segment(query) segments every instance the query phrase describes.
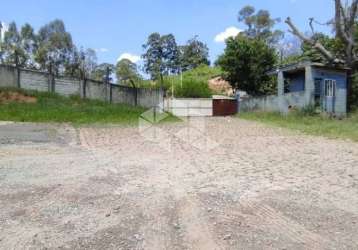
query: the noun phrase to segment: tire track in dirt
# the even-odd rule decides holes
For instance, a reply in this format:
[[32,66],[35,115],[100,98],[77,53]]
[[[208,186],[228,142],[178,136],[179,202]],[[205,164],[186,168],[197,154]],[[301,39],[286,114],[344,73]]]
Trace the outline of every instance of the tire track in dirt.
[[211,226],[203,213],[200,208],[200,204],[194,199],[187,199],[187,198],[181,201],[179,212],[180,223],[185,231],[184,234],[185,243],[189,249],[202,250],[221,250],[226,249],[223,245],[218,239],[214,237],[213,230]]
[[290,219],[278,211],[277,211],[269,206],[258,202],[250,201],[246,201],[242,206],[244,210],[249,211],[256,217],[265,224],[268,228],[276,233],[281,233],[291,240],[295,242],[303,244],[309,249],[325,249],[328,247],[330,250],[332,247],[327,239],[308,230],[305,227]]

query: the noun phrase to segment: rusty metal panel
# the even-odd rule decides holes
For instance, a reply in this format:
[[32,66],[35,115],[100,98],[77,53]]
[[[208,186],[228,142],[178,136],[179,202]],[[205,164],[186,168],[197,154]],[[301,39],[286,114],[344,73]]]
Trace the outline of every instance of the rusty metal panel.
[[213,102],[213,115],[216,116],[228,116],[236,114],[238,110],[238,105],[237,100],[229,99],[214,99]]

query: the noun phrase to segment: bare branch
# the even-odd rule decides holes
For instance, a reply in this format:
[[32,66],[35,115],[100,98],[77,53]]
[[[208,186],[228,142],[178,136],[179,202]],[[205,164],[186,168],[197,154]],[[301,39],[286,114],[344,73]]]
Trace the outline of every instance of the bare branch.
[[[335,0],[335,24],[337,36],[341,38],[344,42],[348,44],[352,43],[352,41],[346,31],[345,27],[345,23],[346,23],[344,10],[341,3],[341,0]],[[358,0],[355,0],[356,3]]]
[[314,48],[318,50],[328,61],[333,62],[338,62],[338,60],[334,57],[332,53],[325,48],[320,42],[307,37],[301,32],[298,29],[292,22],[290,18],[288,17],[285,22],[287,24],[288,24],[291,29],[291,31],[289,31],[298,37],[303,41],[310,45]]
[[357,14],[358,6],[358,0],[354,0],[351,6],[350,13],[349,26],[349,27],[353,27],[354,25]]
[[311,30],[313,34],[315,33],[313,25],[314,19],[315,18],[309,18],[310,23],[309,21],[309,23]]

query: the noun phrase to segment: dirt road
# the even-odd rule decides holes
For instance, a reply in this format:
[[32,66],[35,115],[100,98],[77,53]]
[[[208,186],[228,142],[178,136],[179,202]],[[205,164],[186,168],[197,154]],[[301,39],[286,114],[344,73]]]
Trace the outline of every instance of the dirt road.
[[44,125],[0,123],[0,249],[204,249],[358,249],[358,143],[306,136],[233,118],[208,118],[154,127],[148,124],[137,127],[99,126],[75,128],[68,125]]

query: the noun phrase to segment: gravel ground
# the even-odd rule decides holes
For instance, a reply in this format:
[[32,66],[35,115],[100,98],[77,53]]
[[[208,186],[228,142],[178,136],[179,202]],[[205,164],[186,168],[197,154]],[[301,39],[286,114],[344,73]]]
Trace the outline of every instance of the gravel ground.
[[74,128],[70,126],[0,123],[0,249],[204,249],[358,249],[358,143],[307,136],[234,118],[207,118],[151,127],[150,123],[142,122],[139,127],[98,126]]

